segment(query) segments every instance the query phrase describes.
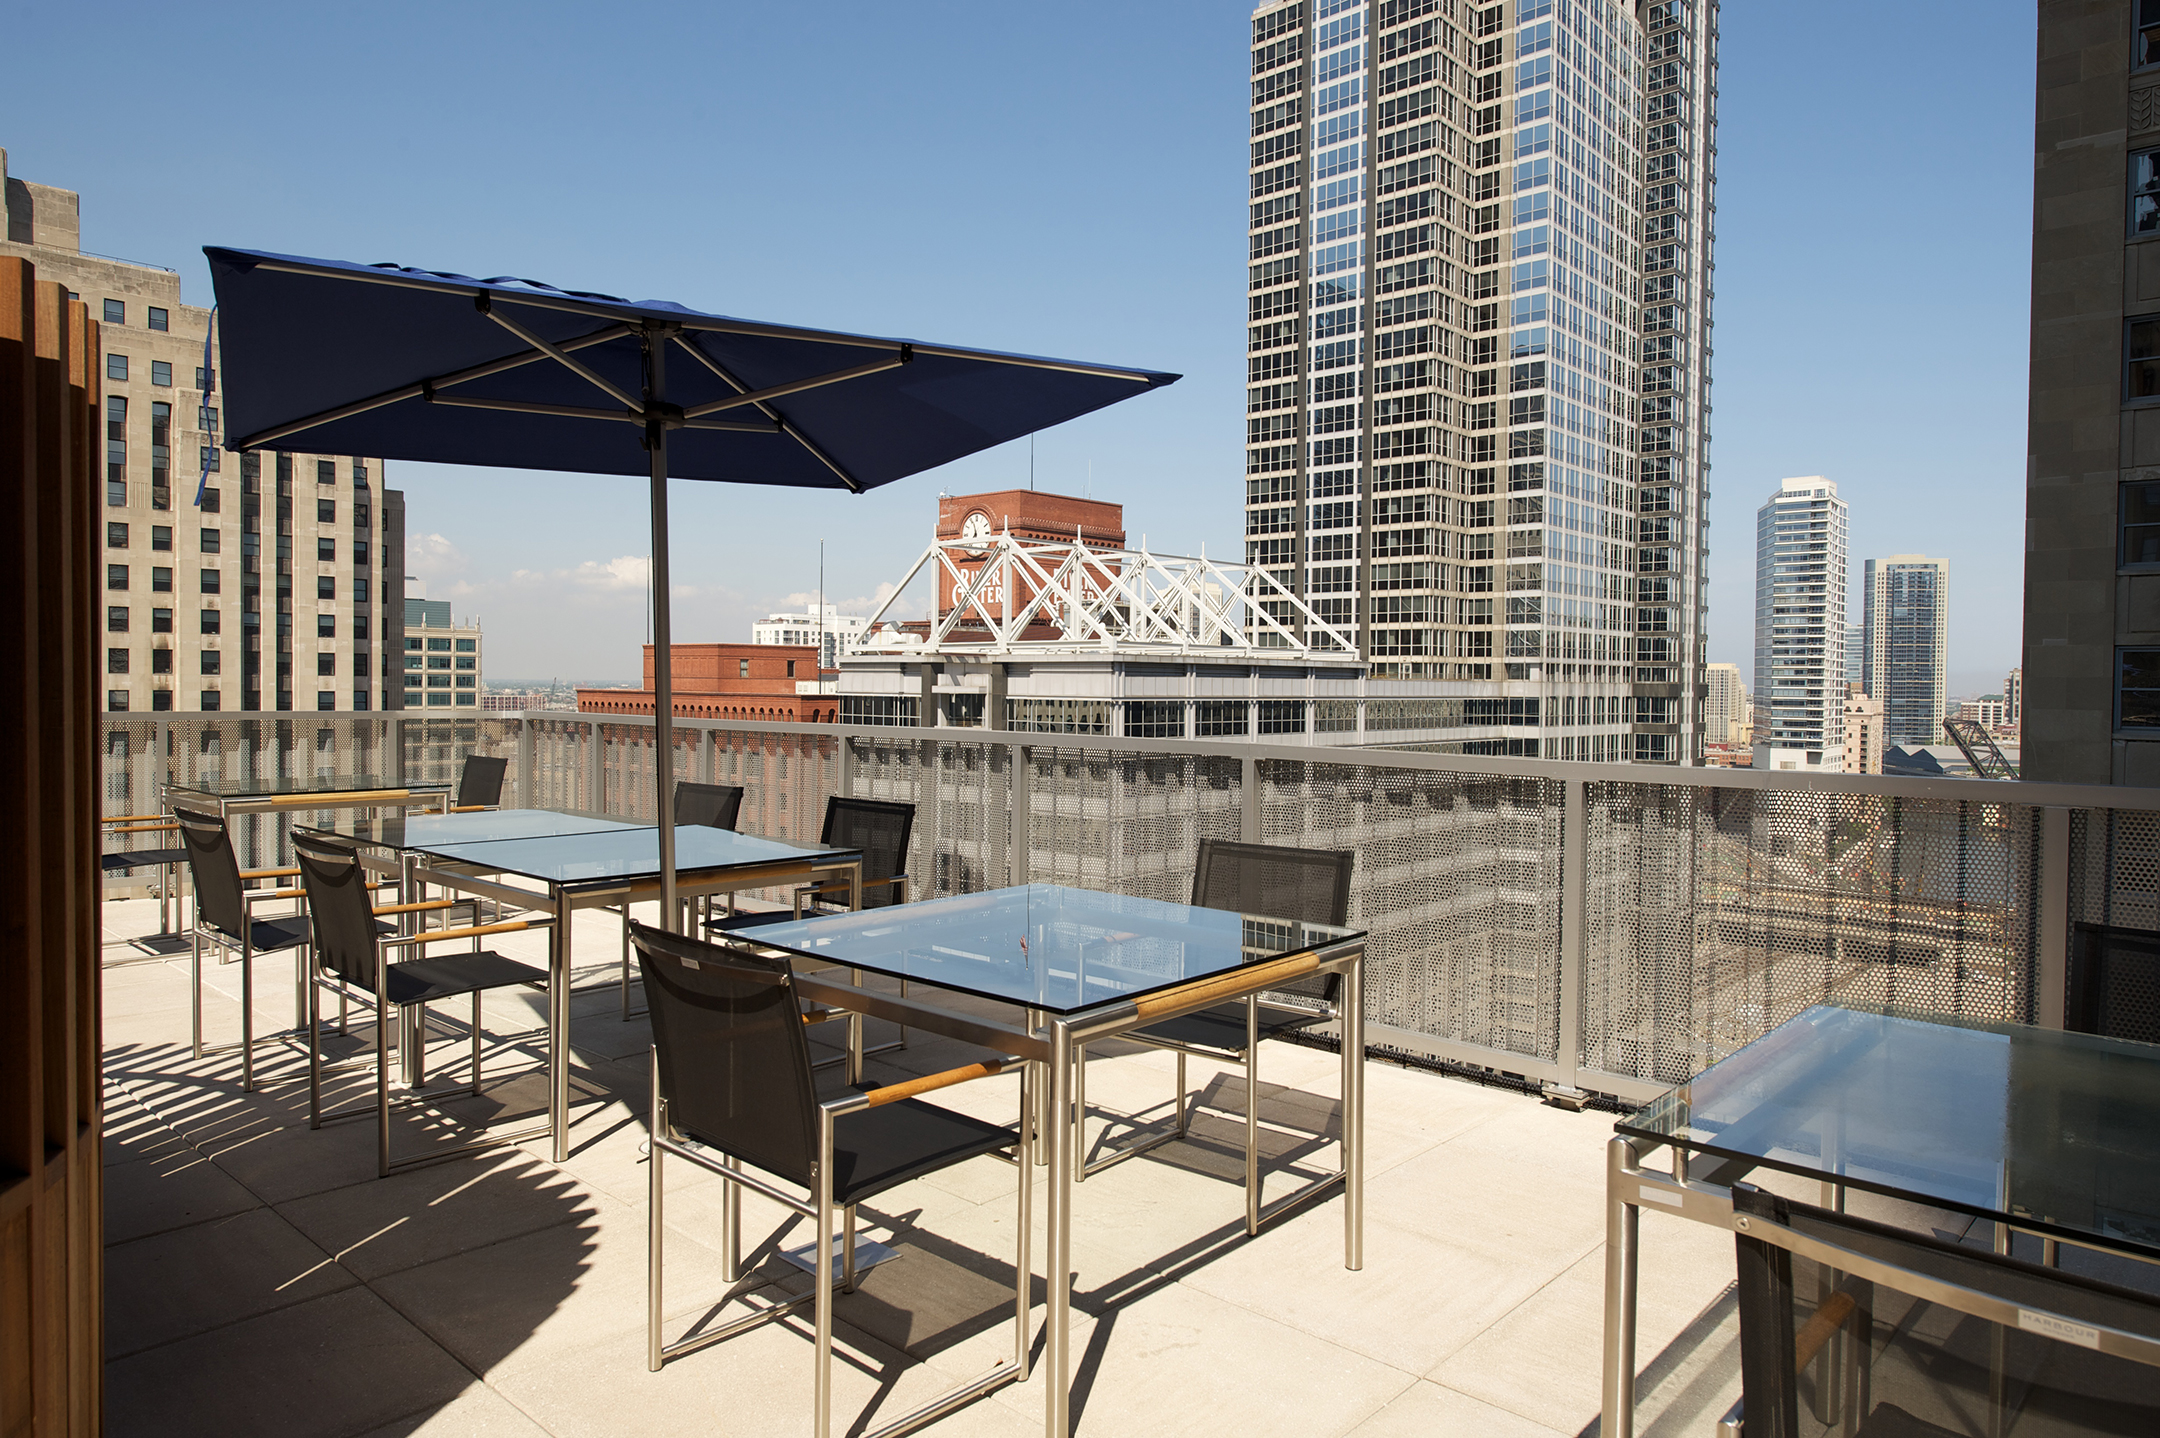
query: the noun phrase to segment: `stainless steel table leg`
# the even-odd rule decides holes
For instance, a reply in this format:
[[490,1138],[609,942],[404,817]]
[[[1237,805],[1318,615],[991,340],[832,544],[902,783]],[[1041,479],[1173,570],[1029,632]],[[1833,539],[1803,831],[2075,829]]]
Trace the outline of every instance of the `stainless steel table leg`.
[[1343,1157],[1345,1173],[1346,1268],[1353,1271],[1362,1270],[1364,1134],[1365,1101],[1364,1084],[1364,1030],[1362,988],[1363,954],[1343,975],[1342,1091],[1343,1095]]
[[1633,1166],[1636,1156],[1629,1140],[1615,1135],[1607,1144],[1607,1221],[1601,1438],[1632,1438],[1634,1416],[1637,1255],[1639,1208],[1616,1195],[1625,1171]]
[[568,1160],[567,1112],[569,1095],[570,976],[572,961],[572,926],[575,915],[566,898],[558,893],[553,897],[557,921],[551,928],[551,971],[549,987],[549,1055],[550,1121],[553,1138],[553,1161],[560,1164]]
[[1050,1148],[1047,1202],[1046,1265],[1047,1297],[1045,1364],[1045,1432],[1048,1438],[1069,1438],[1070,1326],[1070,1231],[1073,1153],[1071,1110],[1073,1090],[1072,1062],[1074,1046],[1067,1021],[1053,1017],[1050,1021],[1049,1063],[1050,1117],[1042,1132]]

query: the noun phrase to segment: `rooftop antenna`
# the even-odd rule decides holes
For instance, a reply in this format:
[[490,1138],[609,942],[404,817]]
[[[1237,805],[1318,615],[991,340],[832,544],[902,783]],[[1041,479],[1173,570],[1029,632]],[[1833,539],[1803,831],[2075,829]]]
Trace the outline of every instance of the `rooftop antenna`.
[[1030,438],[1030,487],[1031,493],[1035,488],[1035,433],[1031,431]]

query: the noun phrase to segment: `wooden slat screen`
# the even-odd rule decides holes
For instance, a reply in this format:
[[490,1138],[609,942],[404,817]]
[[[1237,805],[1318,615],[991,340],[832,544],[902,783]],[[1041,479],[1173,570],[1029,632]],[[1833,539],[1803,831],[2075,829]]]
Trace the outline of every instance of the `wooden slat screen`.
[[85,306],[20,258],[0,257],[0,832],[7,852],[0,859],[0,1434],[75,1438],[100,1432],[102,1368],[102,1201],[96,838],[95,520],[100,458],[98,332]]

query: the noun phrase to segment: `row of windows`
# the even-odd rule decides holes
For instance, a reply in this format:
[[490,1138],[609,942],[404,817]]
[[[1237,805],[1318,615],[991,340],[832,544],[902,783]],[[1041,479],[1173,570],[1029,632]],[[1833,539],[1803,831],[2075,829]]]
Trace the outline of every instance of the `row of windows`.
[[[222,712],[222,693],[215,689],[205,689],[198,696],[198,710],[205,712]],[[108,711],[124,713],[131,710],[129,690],[115,689],[107,692]],[[168,690],[156,690],[151,693],[151,712],[167,712],[174,710],[173,693]],[[316,710],[321,711],[335,711],[337,695],[335,690],[321,690],[316,693]],[[366,712],[371,708],[371,692],[365,688],[353,691],[352,705],[353,711]],[[245,709],[254,710],[260,707],[258,694],[250,694]],[[458,703],[473,703],[471,696],[458,695]],[[281,697],[279,709],[290,709],[291,705]],[[436,703],[438,696],[429,696],[429,703]],[[445,704],[450,699],[448,695],[439,697]]]
[[[102,304],[103,323],[110,325],[124,325],[126,321],[126,304],[124,300],[108,298]],[[169,331],[168,310],[162,307],[147,306],[146,327],[153,331]]]
[[[199,673],[205,676],[215,676],[223,674],[223,651],[209,648],[199,652]],[[107,674],[124,675],[130,673],[130,650],[123,648],[109,648],[107,652]],[[167,649],[151,650],[149,672],[155,675],[171,674],[174,669],[174,651]],[[317,654],[315,671],[318,676],[334,676],[337,672],[337,655],[329,652]],[[369,656],[364,650],[353,655],[353,670],[356,677],[367,677],[370,671]],[[244,656],[246,672],[255,673],[259,664],[259,656],[251,653]],[[469,685],[474,681],[460,677],[459,684]],[[418,683],[417,679],[408,677],[408,684]]]

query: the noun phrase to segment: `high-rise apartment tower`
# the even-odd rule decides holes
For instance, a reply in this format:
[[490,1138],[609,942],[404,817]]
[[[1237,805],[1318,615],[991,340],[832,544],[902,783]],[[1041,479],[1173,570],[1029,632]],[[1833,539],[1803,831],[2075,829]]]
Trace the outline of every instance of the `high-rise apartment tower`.
[[1947,676],[1946,668],[1948,561],[1912,555],[1866,560],[1864,572],[1864,667],[1866,692],[1883,704],[1883,731],[1886,745],[1909,747],[1945,742],[1942,721],[1946,714]]
[[403,494],[386,488],[380,460],[306,453],[228,454],[221,449],[216,344],[204,364],[211,311],[182,303],[180,276],[173,270],[81,252],[78,194],[10,176],[0,149],[7,229],[0,252],[21,257],[80,297],[100,320],[105,491],[98,520],[104,565],[102,690],[107,711],[350,711],[399,708],[404,693],[394,665],[402,640]]
[[1843,768],[1845,631],[1848,516],[1835,484],[1821,477],[1785,478],[1757,513],[1754,703],[1757,725],[1754,767],[1838,771]]
[[1715,0],[1508,0],[1483,8],[1453,0],[1291,0],[1259,7],[1252,23],[1247,555],[1357,641],[1376,681],[1401,681],[1405,703],[1483,700],[1505,723],[1462,731],[1462,751],[1692,763],[1701,751],[1701,647],[1717,15]]
[[1737,665],[1714,663],[1705,666],[1705,693],[1703,727],[1706,743],[1727,744],[1748,742],[1751,723],[1748,695],[1741,672]]

